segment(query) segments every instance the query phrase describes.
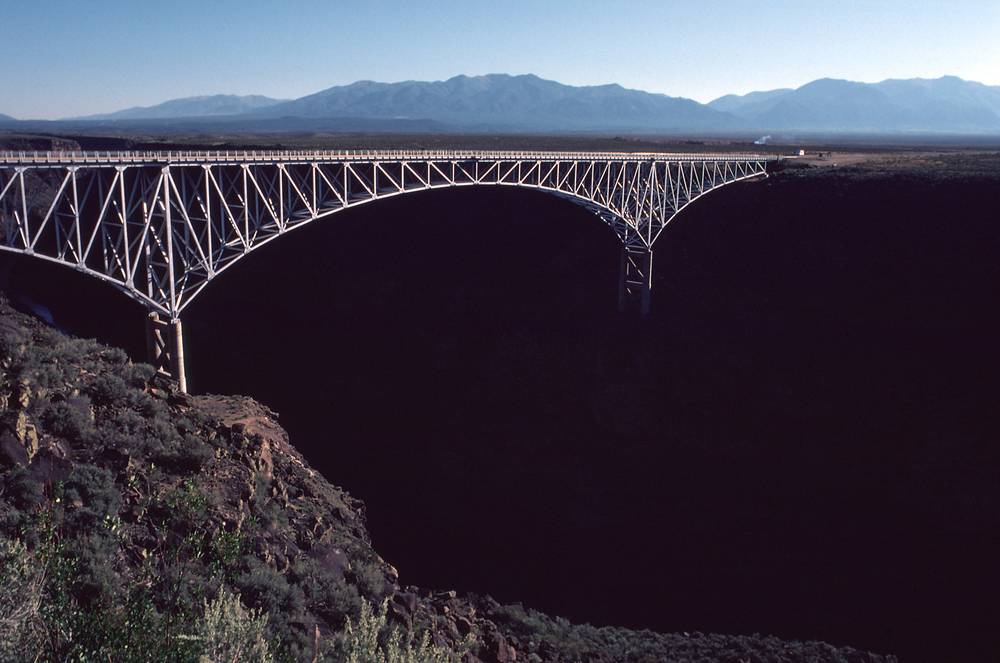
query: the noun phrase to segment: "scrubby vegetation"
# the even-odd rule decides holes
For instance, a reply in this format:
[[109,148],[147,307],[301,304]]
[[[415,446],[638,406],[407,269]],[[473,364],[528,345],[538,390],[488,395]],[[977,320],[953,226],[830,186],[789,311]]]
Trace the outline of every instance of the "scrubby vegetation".
[[455,663],[471,650],[476,641],[472,633],[467,634],[466,639],[458,651],[432,643],[429,632],[425,631],[417,644],[413,631],[404,631],[389,621],[388,601],[383,601],[377,611],[368,601],[363,600],[357,623],[349,618],[336,646],[346,663]]
[[364,526],[363,505],[316,474],[290,444],[272,413],[248,398],[183,396],[157,380],[149,366],[131,363],[123,352],[61,334],[0,302],[0,659],[7,661],[336,661],[402,663],[422,661],[661,661],[665,660],[874,661],[880,657],[817,643],[786,643],[770,638],[715,636],[671,636],[578,626],[494,601],[400,587],[395,570],[374,552]]
[[[239,601],[226,599],[237,591],[251,606],[244,619],[258,631],[253,651],[286,659],[304,658],[360,611],[362,595],[380,601],[391,585],[391,570],[370,548],[354,501],[307,471],[294,482],[274,476],[275,463],[303,465],[298,455],[273,458],[284,439],[266,439],[255,426],[269,415],[258,407],[245,410],[223,399],[209,400],[201,406],[154,383],[151,367],[130,362],[124,353],[63,335],[6,311],[0,331],[0,389],[5,425],[0,442],[4,471],[0,478],[0,533],[4,538],[4,597],[20,596],[20,604],[3,606],[5,642],[32,642],[42,659],[131,659],[189,660],[196,658],[205,642],[217,641],[212,651],[235,647],[224,623],[242,614]],[[291,528],[290,520],[307,520],[311,527]],[[227,424],[223,419],[240,415],[246,420]],[[325,565],[323,554],[342,563]],[[292,495],[301,505],[288,509]]]
[[204,618],[198,638],[200,642],[203,657],[211,661],[227,662],[251,661],[257,663],[270,663],[274,660],[271,653],[266,633],[267,616],[258,611],[245,609],[239,598],[223,588],[216,599],[210,603],[206,602]]

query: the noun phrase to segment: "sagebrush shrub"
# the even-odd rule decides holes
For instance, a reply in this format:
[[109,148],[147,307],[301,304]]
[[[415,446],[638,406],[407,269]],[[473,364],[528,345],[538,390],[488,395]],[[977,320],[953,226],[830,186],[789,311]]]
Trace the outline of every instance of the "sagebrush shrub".
[[429,633],[425,632],[417,643],[412,630],[404,634],[399,627],[389,624],[388,613],[388,600],[383,600],[377,611],[369,601],[362,599],[360,614],[356,622],[348,617],[344,630],[339,636],[338,649],[345,663],[458,663],[474,643],[473,636],[469,635],[458,652],[431,642]]
[[249,610],[244,607],[239,596],[222,587],[214,600],[205,604],[204,618],[198,636],[202,645],[202,654],[199,660],[205,663],[270,663],[274,660],[266,634],[268,617],[263,611]]
[[45,633],[41,610],[45,572],[43,565],[21,542],[0,537],[0,660],[7,661],[21,659],[32,660],[41,655]]

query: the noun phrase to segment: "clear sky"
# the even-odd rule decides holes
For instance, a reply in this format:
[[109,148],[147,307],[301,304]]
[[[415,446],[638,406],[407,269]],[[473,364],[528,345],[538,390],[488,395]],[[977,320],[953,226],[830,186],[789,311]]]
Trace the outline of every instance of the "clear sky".
[[612,0],[429,0],[425,2],[301,0],[0,0],[0,111],[21,118],[58,118],[153,104],[172,98],[217,93],[254,94],[291,98],[357,80],[441,80],[458,74],[531,73],[573,85],[610,83],[704,101],[727,93],[797,86],[823,76],[865,81],[951,74],[1000,86],[1000,0],[637,0],[619,2]]

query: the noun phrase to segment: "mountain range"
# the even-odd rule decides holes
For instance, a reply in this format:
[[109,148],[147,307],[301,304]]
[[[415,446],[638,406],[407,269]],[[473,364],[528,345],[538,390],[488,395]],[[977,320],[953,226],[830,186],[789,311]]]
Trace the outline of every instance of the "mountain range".
[[826,131],[929,131],[975,133],[1000,133],[1000,86],[988,86],[951,76],[936,79],[887,80],[871,84],[833,79],[819,79],[795,89],[783,89],[752,93],[740,96],[728,95],[710,102],[709,107],[732,114],[755,128],[766,129]]
[[0,115],[0,122],[28,129],[47,128],[189,131],[415,131],[564,132],[597,131],[665,133],[754,131],[951,133],[1000,135],[1000,88],[949,76],[933,79],[890,79],[875,84],[825,78],[798,87],[724,96],[705,104],[688,99],[624,88],[619,85],[571,86],[529,75],[494,74],[481,76],[456,76],[445,81],[359,82],[329,88],[291,101],[259,96],[211,95],[170,100],[157,105],[53,122],[17,121]]
[[219,95],[189,97],[171,100],[149,107],[134,107],[110,113],[70,119],[101,120],[165,119],[192,117],[211,117],[243,114],[280,103],[285,100],[274,99],[259,95],[240,96],[219,94]]
[[733,116],[707,107],[692,100],[628,89],[615,84],[575,87],[529,75],[513,76],[497,74],[477,77],[459,76],[436,82],[408,81],[390,84],[366,81],[331,88],[294,100],[270,106],[251,113],[254,117],[267,118],[294,117],[300,118],[373,117],[385,119],[429,119],[456,127],[524,130],[661,130],[734,128],[739,124]]

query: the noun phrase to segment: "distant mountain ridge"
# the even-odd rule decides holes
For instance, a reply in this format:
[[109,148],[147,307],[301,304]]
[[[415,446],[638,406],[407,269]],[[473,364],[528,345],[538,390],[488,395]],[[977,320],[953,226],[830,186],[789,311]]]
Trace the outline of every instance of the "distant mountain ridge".
[[200,117],[214,117],[241,114],[283,102],[282,100],[259,95],[249,95],[243,96],[219,94],[206,96],[195,96],[170,100],[153,106],[143,107],[134,107],[115,112],[68,119],[75,120],[120,120],[165,119]]
[[732,116],[709,108],[692,100],[627,89],[615,84],[575,87],[529,75],[492,74],[483,76],[457,76],[444,81],[387,83],[364,81],[330,88],[302,98],[264,108],[250,114],[256,117],[371,117],[389,119],[411,119],[426,118],[460,127],[526,130],[649,130],[734,128],[739,124]]
[[870,84],[830,78],[819,79],[795,89],[754,92],[743,96],[727,95],[708,103],[710,107],[733,114],[751,126],[762,129],[829,131],[918,131],[992,133],[1000,133],[1000,86],[988,86],[951,76],[935,79],[892,79]]
[[333,87],[289,101],[262,96],[213,95],[170,100],[153,106],[51,122],[17,120],[0,116],[1,123],[28,130],[108,130],[125,132],[194,131],[205,133],[318,131],[435,132],[572,132],[707,133],[780,131],[830,133],[942,133],[1000,135],[1000,88],[949,76],[933,79],[890,79],[873,84],[828,78],[815,80],[799,87],[725,95],[704,105],[689,99],[624,88],[620,85],[572,86],[530,75],[493,74],[480,76],[456,76],[443,81],[359,82]]
[[14,118],[8,115],[1,113],[0,114],[0,122],[15,122],[18,121]]
[[784,88],[767,91],[758,91],[752,92],[742,95],[729,94],[712,101],[707,105],[723,112],[731,112],[735,110],[751,104],[763,102],[769,99],[779,97],[793,90],[790,88]]

